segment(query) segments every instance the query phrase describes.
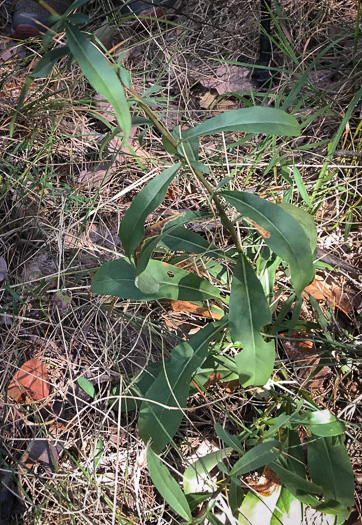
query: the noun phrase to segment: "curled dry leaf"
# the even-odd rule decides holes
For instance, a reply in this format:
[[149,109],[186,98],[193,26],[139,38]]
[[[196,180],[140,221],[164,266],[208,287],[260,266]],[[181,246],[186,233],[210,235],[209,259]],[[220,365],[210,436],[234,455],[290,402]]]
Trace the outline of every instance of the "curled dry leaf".
[[26,466],[30,468],[35,464],[39,464],[48,472],[54,472],[58,462],[59,454],[61,451],[61,446],[45,439],[36,439],[30,443],[25,454],[23,458],[23,462]]
[[258,480],[248,479],[248,483],[251,488],[256,492],[262,496],[267,497],[272,495],[280,490],[281,485],[279,476],[274,472],[273,472],[269,466],[265,466],[262,474]]
[[50,389],[49,377],[46,366],[38,359],[34,358],[24,363],[22,367],[16,373],[10,383],[8,389],[8,397],[19,403],[29,403],[46,399],[50,393]]

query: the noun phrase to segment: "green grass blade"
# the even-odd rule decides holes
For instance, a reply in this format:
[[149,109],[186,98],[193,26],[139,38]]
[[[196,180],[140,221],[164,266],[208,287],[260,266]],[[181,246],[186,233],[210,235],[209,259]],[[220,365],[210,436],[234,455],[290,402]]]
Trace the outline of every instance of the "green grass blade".
[[266,231],[264,238],[266,244],[279,256],[289,264],[292,284],[299,297],[303,290],[314,278],[313,257],[309,240],[304,230],[297,220],[280,206],[270,202],[250,193],[235,191],[226,191],[221,193],[229,203],[233,205],[243,216],[251,219]]
[[232,280],[229,308],[229,319],[230,333],[232,341],[243,345],[243,349],[238,354],[235,359],[241,385],[245,387],[251,385],[264,385],[268,380],[273,370],[275,355],[274,342],[265,342],[259,330],[271,321],[270,309],[260,282],[249,262],[244,257],[236,264]]
[[129,136],[131,125],[131,120],[129,108],[122,85],[115,71],[107,60],[102,54],[86,37],[82,32],[72,25],[66,23],[66,35],[69,48],[74,58],[79,65],[84,75],[97,92],[99,92],[112,106],[124,135],[124,141]]

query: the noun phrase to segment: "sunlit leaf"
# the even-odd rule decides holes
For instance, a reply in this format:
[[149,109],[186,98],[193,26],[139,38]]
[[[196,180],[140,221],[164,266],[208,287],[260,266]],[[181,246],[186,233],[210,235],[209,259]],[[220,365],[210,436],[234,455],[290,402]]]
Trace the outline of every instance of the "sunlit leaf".
[[149,182],[138,194],[133,200],[124,217],[120,226],[119,235],[124,249],[128,257],[131,259],[134,251],[139,245],[144,238],[145,230],[145,221],[148,215],[158,207],[164,199],[166,194],[167,188],[178,172],[181,166],[180,164],[176,164],[165,170],[160,174]]
[[155,454],[149,446],[147,452],[147,463],[150,476],[156,488],[164,499],[173,510],[175,512],[188,522],[192,521],[191,511],[185,496],[177,482],[171,475],[169,471],[156,454]]
[[85,35],[74,26],[68,23],[65,25],[68,46],[74,58],[78,63],[84,75],[97,92],[101,94],[112,106],[124,135],[125,140],[128,138],[131,127],[131,120],[129,108],[122,85],[115,71],[111,65],[98,49],[98,48],[89,41]]
[[230,455],[233,449],[229,447],[224,449],[209,453],[193,462],[185,471],[183,477],[183,486],[185,494],[201,492],[205,490],[212,490],[214,485],[211,480],[210,473],[213,468],[220,462]]
[[151,445],[154,451],[159,452],[168,444],[178,429],[183,417],[183,410],[186,406],[187,399],[189,394],[191,377],[195,371],[205,360],[210,350],[209,345],[219,337],[219,333],[227,324],[226,319],[208,325],[189,340],[180,344],[173,349],[170,361],[166,363],[146,394],[147,401],[142,402],[138,422],[139,433],[145,444],[151,440]]
[[279,256],[289,264],[291,273],[291,281],[296,292],[299,296],[304,288],[314,279],[313,256],[311,249],[310,241],[301,225],[291,214],[287,212],[280,206],[247,192],[231,191],[225,191],[220,194],[245,217],[250,218],[265,230],[270,233],[270,237],[264,237],[264,242]]
[[234,270],[232,281],[229,308],[229,318],[230,334],[234,343],[242,344],[243,348],[235,358],[241,385],[245,387],[251,385],[264,385],[268,380],[272,372],[275,358],[275,346],[273,341],[266,343],[259,330],[271,321],[271,315],[268,303],[261,285],[250,263],[243,257],[238,262]]

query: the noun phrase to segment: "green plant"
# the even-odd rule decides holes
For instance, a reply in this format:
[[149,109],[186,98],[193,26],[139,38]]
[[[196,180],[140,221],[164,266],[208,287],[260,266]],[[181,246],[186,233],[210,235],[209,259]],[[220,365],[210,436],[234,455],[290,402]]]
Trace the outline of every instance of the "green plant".
[[[170,358],[150,367],[121,391],[116,389],[114,394],[125,411],[139,406],[138,426],[140,435],[148,447],[149,472],[155,485],[176,513],[188,522],[217,521],[211,512],[218,494],[226,488],[230,507],[243,520],[251,503],[245,498],[240,476],[268,465],[279,476],[283,486],[274,520],[280,519],[280,513],[288,513],[291,501],[295,498],[322,511],[338,515],[338,524],[348,516],[353,503],[353,476],[342,438],[345,426],[326,411],[318,411],[316,406],[296,402],[288,395],[275,418],[265,417],[259,425],[232,436],[219,426],[214,429],[226,446],[224,450],[189,467],[184,476],[184,495],[158,456],[174,438],[183,417],[192,382],[201,380],[202,370],[207,362],[217,371],[222,366],[245,387],[265,386],[273,373],[275,357],[274,336],[277,330],[272,318],[271,301],[277,268],[283,264],[294,290],[293,322],[297,321],[301,295],[314,276],[313,262],[316,245],[316,230],[309,214],[288,203],[276,204],[251,193],[225,189],[228,180],[213,188],[208,179],[208,168],[199,155],[200,137],[217,133],[238,132],[284,136],[298,136],[301,128],[295,118],[281,110],[257,106],[228,112],[183,131],[179,128],[169,131],[140,95],[133,90],[128,73],[119,65],[110,63],[74,25],[79,19],[69,13],[53,21],[66,29],[67,46],[48,52],[33,71],[32,79],[47,74],[58,60],[69,53],[76,60],[87,79],[113,106],[120,126],[111,133],[122,133],[125,141],[131,128],[130,106],[140,108],[161,136],[165,150],[178,161],[148,183],[132,202],[121,223],[119,234],[126,257],[106,263],[97,272],[92,283],[92,292],[139,301],[166,299],[209,302],[211,310],[216,304],[226,313],[221,320],[209,324],[189,340],[181,343],[172,350]],[[208,193],[209,212],[182,212],[145,229],[147,217],[162,204],[169,186],[176,176],[195,177]],[[212,215],[217,215],[235,247],[224,252],[184,226]],[[197,254],[209,269],[212,281],[164,261],[160,247],[190,255]],[[208,474],[216,464],[225,478],[212,490],[197,494],[191,487],[192,480],[202,473]],[[238,220],[254,227],[263,247],[256,253],[246,251],[235,227]],[[297,430],[301,425],[307,429],[309,480]],[[202,501],[208,502],[201,517],[193,521],[192,510]],[[220,461],[230,454],[234,466],[229,470]],[[236,357],[224,357],[225,348],[236,350]],[[225,278],[225,265],[232,274],[232,279]],[[217,283],[228,288],[227,293],[221,293]],[[329,474],[325,479],[321,474],[327,465]],[[256,271],[250,261],[255,255]],[[74,2],[72,9],[84,3]],[[303,198],[310,205],[306,191]],[[343,485],[337,481],[344,474]],[[131,95],[127,101],[124,91]]]

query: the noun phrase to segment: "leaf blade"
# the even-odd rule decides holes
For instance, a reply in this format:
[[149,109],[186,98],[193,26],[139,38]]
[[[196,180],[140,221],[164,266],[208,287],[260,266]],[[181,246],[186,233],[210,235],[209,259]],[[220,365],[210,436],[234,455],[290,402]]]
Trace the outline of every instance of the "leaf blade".
[[291,281],[296,292],[299,297],[303,290],[314,278],[313,257],[310,246],[310,242],[304,230],[297,220],[289,213],[279,206],[250,193],[235,191],[225,191],[220,194],[243,215],[250,218],[266,231],[270,235],[264,237],[266,244],[279,256],[288,263],[291,271]]
[[[164,368],[159,374],[149,389],[146,394],[147,401],[143,401],[140,410],[138,421],[139,434],[145,443],[152,439],[151,446],[155,452],[161,451],[170,441],[178,429],[183,416],[183,412],[189,393],[191,377],[194,372],[205,360],[209,352],[209,345],[227,323],[226,318],[215,323],[211,323],[201,330],[188,341],[182,343],[174,348],[171,354],[171,360],[164,364]],[[176,408],[179,410],[169,410]]]
[[281,443],[276,440],[270,440],[257,445],[243,455],[234,465],[229,473],[229,476],[240,476],[251,471],[272,463],[281,455]]
[[120,125],[123,131],[125,140],[128,138],[131,127],[131,119],[128,105],[122,85],[115,71],[102,54],[86,37],[84,34],[71,24],[65,24],[67,41],[70,50],[73,56],[78,63],[84,75],[94,88],[98,92],[112,105]]
[[242,344],[243,348],[235,358],[241,385],[245,387],[251,385],[264,385],[272,373],[275,357],[274,342],[265,342],[259,330],[271,321],[271,313],[260,282],[250,264],[244,256],[238,261],[234,271],[232,281],[229,308],[229,319],[230,335],[233,342]]
[[147,216],[161,204],[166,194],[167,188],[180,169],[182,164],[178,163],[165,170],[147,184],[138,194],[133,200],[120,225],[119,234],[122,244],[129,259],[131,259],[133,252],[143,239],[145,231],[144,224]]
[[175,512],[188,522],[192,521],[191,511],[185,496],[180,487],[173,477],[171,475],[169,471],[163,464],[158,456],[152,451],[151,447],[148,447],[147,452],[147,459],[149,474],[155,486],[161,495]]
[[250,133],[262,133],[291,136],[299,136],[301,131],[300,126],[294,117],[278,109],[259,106],[249,107],[230,111],[209,119],[183,133],[183,138],[187,140],[192,138],[216,133],[224,131],[240,131]]

